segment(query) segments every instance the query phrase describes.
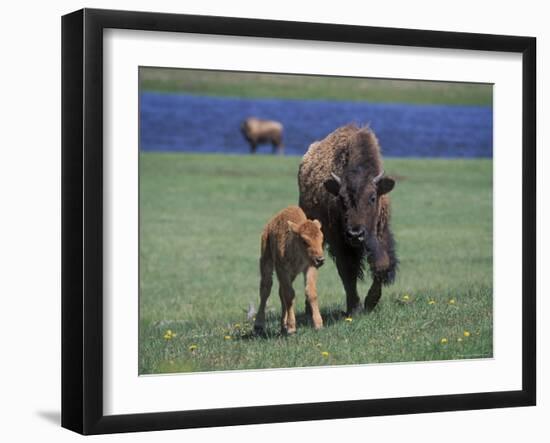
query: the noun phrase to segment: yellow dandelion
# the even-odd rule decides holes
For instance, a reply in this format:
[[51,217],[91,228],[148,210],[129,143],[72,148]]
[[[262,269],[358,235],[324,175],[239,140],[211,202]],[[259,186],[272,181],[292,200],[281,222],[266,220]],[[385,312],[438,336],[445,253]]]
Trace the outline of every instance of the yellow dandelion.
[[465,330],[463,333],[464,337],[469,337],[471,334],[469,331]]
[[177,335],[170,330],[167,330],[164,334],[164,336],[163,336],[165,340],[170,340],[176,336]]
[[241,327],[242,326],[238,323],[237,322],[234,326],[235,329],[240,329]]
[[195,344],[191,344],[193,345],[190,345],[188,349],[192,352],[198,349],[198,346]]
[[329,352],[325,351],[321,352],[321,354],[323,357],[327,357],[329,356]]
[[449,304],[454,305],[456,303],[455,299],[450,299],[449,302]]
[[448,343],[448,339],[446,338],[442,338],[440,341],[441,344],[444,345]]
[[429,300],[428,303],[429,305],[433,305],[437,302],[434,300]]
[[345,320],[346,322],[351,323],[353,321],[352,317],[346,317]]
[[404,302],[405,301],[408,301],[410,298],[411,297],[407,294],[406,293],[403,297]]
[[229,335],[225,335],[224,338],[224,340],[231,340],[231,336]]

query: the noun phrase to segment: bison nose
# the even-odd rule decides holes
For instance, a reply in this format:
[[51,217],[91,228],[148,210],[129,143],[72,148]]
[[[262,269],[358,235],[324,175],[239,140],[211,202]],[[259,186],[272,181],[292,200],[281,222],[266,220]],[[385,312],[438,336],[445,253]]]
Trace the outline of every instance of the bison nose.
[[347,234],[350,239],[362,241],[364,238],[365,230],[359,227],[354,227],[347,230]]
[[317,267],[321,267],[323,264],[325,260],[326,259],[322,256],[319,256],[314,259],[315,266]]

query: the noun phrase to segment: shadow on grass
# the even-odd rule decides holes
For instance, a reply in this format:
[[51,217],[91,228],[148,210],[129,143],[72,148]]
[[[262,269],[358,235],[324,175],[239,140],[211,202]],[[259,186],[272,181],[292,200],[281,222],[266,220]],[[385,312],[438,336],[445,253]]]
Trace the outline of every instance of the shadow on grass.
[[[335,306],[328,307],[320,308],[320,313],[322,317],[324,327],[329,327],[335,323],[343,321],[346,316],[342,310]],[[297,327],[312,326],[311,314],[305,311],[302,311],[296,315],[296,321]]]
[[[279,328],[271,328],[267,328],[261,331],[252,330],[243,334],[238,338],[242,340],[277,339],[289,336],[281,332]],[[323,327],[325,328],[330,327],[336,323],[343,321],[346,316],[345,313],[336,307],[326,307],[319,310],[323,320]],[[301,328],[312,328],[311,314],[303,311],[296,314],[296,326],[298,330]],[[271,323],[274,318],[273,316],[265,323]],[[277,324],[279,324],[280,318],[278,315],[276,319]]]

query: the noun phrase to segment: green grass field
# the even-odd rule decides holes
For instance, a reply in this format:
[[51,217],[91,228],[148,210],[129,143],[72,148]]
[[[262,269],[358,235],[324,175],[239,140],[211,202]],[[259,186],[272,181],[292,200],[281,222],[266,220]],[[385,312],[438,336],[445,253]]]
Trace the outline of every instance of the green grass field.
[[[264,224],[274,213],[298,199],[296,175],[300,157],[140,153],[140,335],[139,374],[266,368],[479,358],[492,356],[492,160],[385,159],[386,172],[399,178],[392,194],[393,224],[401,266],[395,284],[385,289],[380,304],[372,314],[358,316],[347,322],[339,313],[345,308],[345,296],[334,265],[330,260],[320,271],[318,286],[320,304],[326,328],[314,332],[304,316],[303,281],[296,279],[298,331],[294,337],[279,336],[280,303],[275,282],[268,306],[267,338],[253,338],[246,312],[250,302],[258,306],[258,275],[259,239]],[[370,283],[368,279],[359,286],[364,298]]]
[[380,79],[319,76],[268,74],[216,71],[141,67],[140,72],[140,90],[220,96],[234,96],[246,98],[271,97],[291,99],[314,99],[429,104],[468,105],[492,106],[492,85],[486,84],[440,82],[430,81],[394,80]]

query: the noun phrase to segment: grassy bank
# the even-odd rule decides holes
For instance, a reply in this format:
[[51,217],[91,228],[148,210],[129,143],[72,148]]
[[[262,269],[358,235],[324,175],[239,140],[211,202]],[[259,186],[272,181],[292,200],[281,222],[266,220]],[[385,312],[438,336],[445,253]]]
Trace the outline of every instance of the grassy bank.
[[442,82],[371,79],[338,77],[245,73],[213,71],[157,68],[140,68],[140,90],[157,91],[220,96],[236,96],[250,98],[258,98],[319,99],[382,102],[430,104],[492,105],[492,86],[484,84],[452,83]]
[[[417,160],[385,159],[385,171],[398,177],[398,184],[392,193],[393,223],[401,265],[396,284],[385,289],[379,306],[372,314],[358,316],[349,323],[338,315],[345,306],[345,296],[334,265],[330,260],[320,271],[318,287],[325,328],[317,332],[312,330],[303,315],[304,300],[302,280],[296,279],[298,327],[297,335],[286,338],[278,336],[280,304],[275,283],[268,307],[268,339],[250,338],[251,323],[245,314],[251,301],[258,307],[258,273],[259,235],[268,218],[283,207],[297,202],[296,172],[300,159],[296,157],[238,156],[141,153],[140,171],[140,373],[153,373],[410,361],[487,357],[492,356],[492,162],[488,160]],[[370,283],[369,279],[359,287],[364,297]]]

